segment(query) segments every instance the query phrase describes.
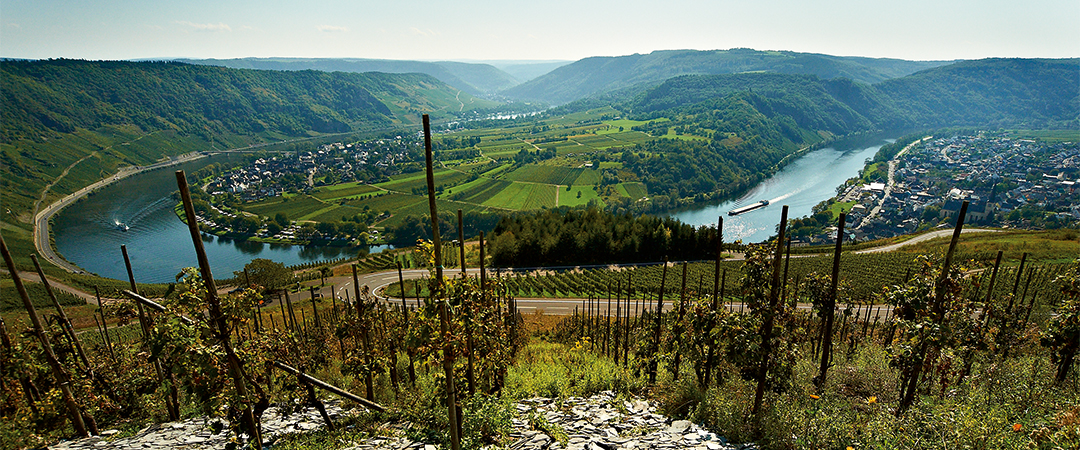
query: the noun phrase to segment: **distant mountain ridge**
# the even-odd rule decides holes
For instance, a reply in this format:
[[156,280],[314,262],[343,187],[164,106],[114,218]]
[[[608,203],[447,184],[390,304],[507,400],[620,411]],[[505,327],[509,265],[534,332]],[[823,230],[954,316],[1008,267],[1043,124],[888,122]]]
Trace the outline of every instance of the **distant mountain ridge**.
[[359,73],[378,72],[402,74],[407,73],[421,73],[429,75],[451,86],[459,89],[471,95],[478,96],[504,90],[520,84],[513,76],[489,64],[466,63],[449,61],[429,62],[421,61],[345,58],[240,58],[236,59],[178,59],[177,61],[193,64],[218,66],[241,69],[277,70],[282,71],[316,70],[327,72],[348,72]]
[[961,62],[870,85],[843,78],[823,79],[813,75],[791,75],[771,73],[749,73],[725,75],[686,75],[672,78],[624,103],[622,107],[638,115],[653,116],[669,116],[690,109],[700,109],[697,105],[738,93],[747,93],[747,100],[768,117],[789,116],[802,128],[839,134],[876,128],[891,129],[969,126],[1056,128],[1075,126],[1080,122],[1080,59],[1045,60],[1033,59],[988,59]]
[[614,57],[590,57],[558,68],[543,76],[504,91],[507,97],[528,100],[537,100],[555,104],[562,104],[594,95],[635,86],[645,88],[676,76],[695,74],[728,74],[748,72],[765,72],[815,75],[823,79],[846,78],[865,83],[874,83],[911,74],[923,70],[952,63],[949,61],[912,61],[882,58],[846,57],[785,51],[761,51],[748,49],[706,51],[690,50],[668,50]]

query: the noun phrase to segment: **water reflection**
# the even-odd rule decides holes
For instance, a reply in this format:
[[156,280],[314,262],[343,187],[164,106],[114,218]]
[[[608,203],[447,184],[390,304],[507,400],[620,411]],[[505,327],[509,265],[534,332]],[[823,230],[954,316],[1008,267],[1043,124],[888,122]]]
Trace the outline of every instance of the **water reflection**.
[[[51,231],[59,253],[70,261],[92,273],[111,278],[125,280],[126,273],[119,249],[120,245],[127,245],[136,279],[141,282],[170,282],[182,268],[197,265],[188,227],[174,213],[176,184],[174,172],[177,168],[150,172],[131,177],[102,189],[67,208],[54,218]],[[261,243],[255,241],[202,234],[201,239],[214,273],[225,276],[239,270],[254,257],[270,259],[288,265],[296,265],[318,260],[353,257],[361,250],[357,247],[327,247]],[[225,161],[232,158],[218,156],[185,164],[178,167],[190,173],[211,163]],[[371,247],[371,253],[382,251],[386,246]],[[129,226],[127,231],[120,230],[120,223]]]
[[[695,226],[715,226],[719,217],[724,219],[724,237],[726,241],[761,242],[775,235],[783,205],[789,205],[789,219],[810,215],[814,206],[835,195],[835,189],[849,178],[857,176],[868,158],[872,158],[880,147],[895,139],[887,139],[882,135],[868,135],[844,139],[833,143],[830,147],[810,152],[789,164],[770,178],[763,181],[740,198],[712,205],[674,212],[670,216]],[[763,200],[770,200],[768,206],[735,216],[727,215],[730,210],[757,202]]]

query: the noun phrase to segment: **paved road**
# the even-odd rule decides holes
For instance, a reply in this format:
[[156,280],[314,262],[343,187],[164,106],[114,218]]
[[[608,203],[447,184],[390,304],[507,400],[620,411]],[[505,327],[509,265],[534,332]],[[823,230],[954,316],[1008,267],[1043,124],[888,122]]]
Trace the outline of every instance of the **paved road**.
[[[540,311],[548,315],[571,315],[577,310],[581,310],[586,300],[581,298],[565,298],[561,299],[541,298],[516,298],[519,310],[524,314]],[[398,281],[398,273],[394,271],[359,275],[357,279],[361,286],[366,286],[380,299],[394,305],[401,305],[400,297],[388,298],[383,295],[386,287]],[[327,285],[321,287],[316,290],[324,299],[330,296],[332,291],[337,299],[346,299],[346,291],[350,300],[356,297],[351,275],[327,278]],[[631,309],[636,315],[645,310],[655,307],[655,299],[644,301],[638,298],[630,301]],[[414,280],[431,277],[426,269],[402,270],[402,278],[406,280]],[[885,305],[874,305],[871,315],[884,318],[888,311]],[[735,311],[742,311],[745,307],[741,302],[729,302],[724,306]],[[672,311],[677,305],[677,300],[666,298],[664,307],[664,311]],[[795,308],[802,311],[812,311],[812,305],[808,303],[798,303]],[[600,316],[607,315],[607,298],[600,301]],[[413,308],[417,306],[416,298],[406,298],[407,307]],[[446,276],[459,276],[460,270],[446,271]],[[478,276],[479,271],[475,269],[468,269],[468,276]],[[613,318],[617,310],[613,299],[610,314]],[[305,294],[301,298],[308,299],[310,294]],[[865,316],[866,312],[860,313]]]
[[883,197],[875,206],[860,225],[860,227],[878,214],[882,208],[885,200],[891,196],[892,190],[895,184],[895,171],[900,159],[908,150],[921,143],[931,138],[933,136],[927,136],[906,146],[891,159],[888,163],[887,181]]
[[[919,235],[910,239],[894,244],[857,251],[853,252],[856,254],[861,254],[887,252],[896,250],[904,246],[912,245],[923,242],[942,237],[947,237],[952,235],[954,229],[950,228],[937,230]],[[989,229],[969,228],[963,228],[960,233],[996,232],[1000,230]]]

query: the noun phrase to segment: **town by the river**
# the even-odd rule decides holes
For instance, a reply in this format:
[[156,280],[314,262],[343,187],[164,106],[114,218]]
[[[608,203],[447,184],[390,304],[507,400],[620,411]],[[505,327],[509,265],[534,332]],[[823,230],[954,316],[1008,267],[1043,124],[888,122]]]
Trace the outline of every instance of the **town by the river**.
[[[182,169],[190,173],[214,162],[227,162],[230,157],[221,155],[202,159],[164,170],[151,171],[130,177],[103,188],[57,214],[51,229],[57,250],[63,257],[87,271],[109,278],[126,279],[120,245],[127,245],[136,279],[141,282],[171,282],[182,268],[197,265],[187,228],[172,211],[176,203],[174,170]],[[864,164],[887,140],[880,137],[864,138],[806,153],[738,199],[698,209],[672,212],[672,216],[692,225],[715,225],[717,217],[724,216],[724,236],[729,241],[759,242],[774,234],[783,205],[789,205],[789,218],[810,214],[814,205],[835,195],[836,187],[857,174]],[[291,265],[320,260],[355,256],[356,247],[271,244],[203,235],[204,243],[216,277],[228,277],[253,258],[264,258]],[[770,200],[770,206],[733,217],[727,217],[728,210],[760,200]],[[387,247],[372,247],[371,252],[378,252]]]

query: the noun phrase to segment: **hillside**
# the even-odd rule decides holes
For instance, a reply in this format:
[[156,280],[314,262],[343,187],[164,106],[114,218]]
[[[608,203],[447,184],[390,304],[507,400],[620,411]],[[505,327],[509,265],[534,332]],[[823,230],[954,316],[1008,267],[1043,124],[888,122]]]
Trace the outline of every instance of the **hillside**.
[[1080,58],[1066,59],[988,59],[963,62],[926,70],[909,76],[875,84],[874,88],[892,100],[894,108],[903,115],[899,124],[914,127],[954,126],[959,125],[1004,126],[1027,128],[1077,128],[1080,123]]
[[177,63],[50,60],[46,61],[5,61],[0,67],[0,117],[4,125],[0,135],[0,172],[3,184],[0,200],[22,222],[28,222],[32,205],[53,182],[48,198],[68,193],[110,174],[119,166],[148,164],[161,158],[194,151],[228,148],[334,133],[361,131],[418,123],[421,113],[431,113],[436,120],[498,103],[475,99],[424,74],[334,73],[311,71],[282,72],[233,69]]
[[807,74],[826,79],[848,78],[865,83],[874,83],[907,75],[925,69],[948,64],[944,61],[914,61],[836,56],[782,51],[760,51],[748,49],[709,51],[673,50],[614,57],[599,57],[587,58],[559,68],[545,75],[504,92],[508,97],[562,104],[601,93],[632,87],[646,87],[680,75],[695,74],[727,74],[749,72],[769,72],[787,74]]
[[281,71],[315,70],[327,72],[344,72],[363,73],[372,72],[395,73],[420,73],[429,75],[448,85],[461,90],[471,95],[481,95],[507,89],[519,84],[515,77],[491,65],[445,61],[433,62],[398,60],[364,59],[290,58],[240,58],[238,59],[182,59],[178,61],[194,64],[218,66],[242,69],[276,70]]
[[844,79],[825,80],[813,75],[751,74],[721,75],[687,75],[673,78],[625,102],[624,109],[651,118],[702,108],[699,104],[738,94],[743,95],[759,111],[771,118],[787,116],[803,128],[840,134],[876,128],[890,129],[965,126],[980,126],[1034,128],[1075,126],[1080,105],[1080,93],[1075,89],[1080,83],[1080,60],[1027,60],[989,59],[958,63],[871,85]]

